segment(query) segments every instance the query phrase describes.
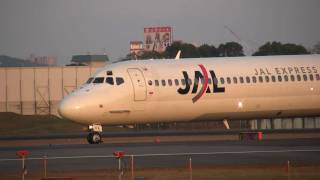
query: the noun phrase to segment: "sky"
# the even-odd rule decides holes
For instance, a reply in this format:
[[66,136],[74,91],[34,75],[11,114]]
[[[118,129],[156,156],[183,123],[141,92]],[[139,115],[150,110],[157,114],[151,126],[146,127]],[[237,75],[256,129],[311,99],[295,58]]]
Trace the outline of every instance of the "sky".
[[[320,40],[320,0],[0,0],[0,55],[7,55],[26,59],[32,54],[43,56],[57,56],[59,64],[66,64],[70,62],[72,55],[79,54],[102,54],[106,52],[112,61],[126,56],[129,51],[129,42],[133,40],[143,40],[143,28],[151,26],[173,26],[173,39],[200,45],[205,43],[217,46],[221,43],[232,41],[238,42],[244,46],[246,54],[249,55],[262,45],[268,41],[279,41],[285,43],[294,43],[302,45],[309,49]],[[226,27],[230,28],[237,36],[233,35]]]

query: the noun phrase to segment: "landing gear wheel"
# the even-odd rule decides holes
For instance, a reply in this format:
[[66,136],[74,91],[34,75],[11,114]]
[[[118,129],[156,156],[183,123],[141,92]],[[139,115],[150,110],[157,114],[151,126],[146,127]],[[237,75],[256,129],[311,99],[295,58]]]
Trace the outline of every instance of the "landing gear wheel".
[[89,133],[87,137],[87,141],[91,144],[99,144],[103,142],[102,139],[101,132],[102,134],[102,125],[100,124],[90,124],[92,125],[88,125],[88,129]]
[[97,144],[102,143],[102,141],[101,134],[96,132],[90,132],[87,137],[87,141],[91,144]]

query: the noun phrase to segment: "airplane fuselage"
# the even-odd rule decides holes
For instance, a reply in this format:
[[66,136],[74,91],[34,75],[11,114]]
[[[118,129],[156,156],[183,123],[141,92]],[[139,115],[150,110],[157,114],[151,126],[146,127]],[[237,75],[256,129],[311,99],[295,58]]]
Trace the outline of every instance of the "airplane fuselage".
[[304,55],[302,56],[276,56],[221,58],[204,58],[173,60],[171,59],[130,61],[115,63],[107,66],[96,73],[92,77],[87,83],[66,97],[61,103],[59,113],[64,117],[74,121],[86,124],[97,123],[111,125],[117,125],[141,123],[188,121],[201,120],[244,119],[315,116],[320,115],[320,56],[314,55]]

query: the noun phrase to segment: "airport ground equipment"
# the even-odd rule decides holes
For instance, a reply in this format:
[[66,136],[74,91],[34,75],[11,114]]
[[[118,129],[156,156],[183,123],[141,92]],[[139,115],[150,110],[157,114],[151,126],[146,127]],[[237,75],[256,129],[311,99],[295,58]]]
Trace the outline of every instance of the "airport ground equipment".
[[240,132],[239,135],[239,140],[256,140],[261,141],[263,138],[263,132]]

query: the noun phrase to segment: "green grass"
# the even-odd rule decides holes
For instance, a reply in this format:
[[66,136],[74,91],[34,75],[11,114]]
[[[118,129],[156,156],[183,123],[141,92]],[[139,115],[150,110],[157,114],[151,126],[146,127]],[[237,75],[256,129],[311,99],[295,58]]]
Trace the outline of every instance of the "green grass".
[[[86,132],[87,125],[80,124],[67,120],[58,118],[57,116],[51,115],[21,115],[13,113],[0,113],[0,135],[10,136],[17,135],[39,135],[58,134],[73,133],[77,133]],[[106,132],[116,132],[131,131],[134,129],[123,128],[116,126],[107,126],[102,129]]]
[[71,121],[65,120],[52,115],[35,116],[31,115],[24,115],[24,116],[12,113],[0,113],[0,135],[27,135],[48,134],[71,133],[83,132],[85,125],[78,124]]

